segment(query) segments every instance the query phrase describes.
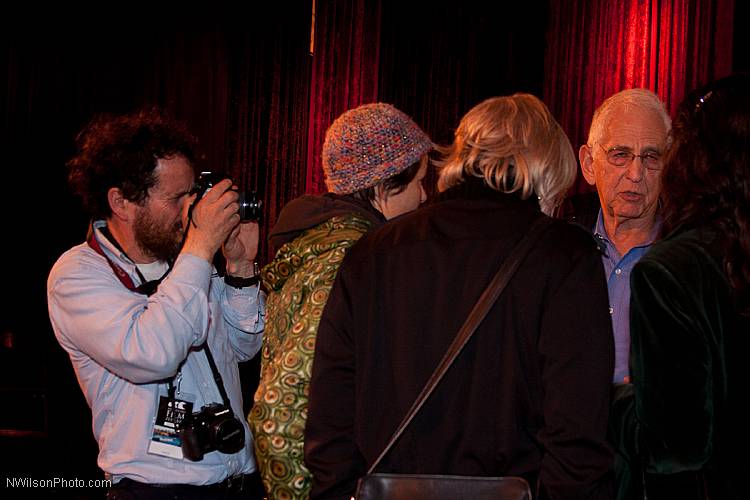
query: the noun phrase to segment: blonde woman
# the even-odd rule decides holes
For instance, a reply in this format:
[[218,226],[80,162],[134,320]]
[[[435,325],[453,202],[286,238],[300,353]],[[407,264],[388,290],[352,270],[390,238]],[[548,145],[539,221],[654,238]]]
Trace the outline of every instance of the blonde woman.
[[[312,498],[350,498],[358,479],[378,455],[417,396],[480,295],[509,252],[535,221],[553,213],[575,178],[577,166],[570,142],[543,103],[532,95],[520,94],[486,100],[465,114],[441,163],[438,201],[362,237],[341,266],[319,328],[313,368],[304,460],[313,474]],[[605,438],[613,358],[613,344],[602,264],[593,238],[583,230],[556,220],[536,244],[451,369],[380,466],[377,472],[525,477],[535,490],[534,498],[610,498],[609,472],[613,457]]]

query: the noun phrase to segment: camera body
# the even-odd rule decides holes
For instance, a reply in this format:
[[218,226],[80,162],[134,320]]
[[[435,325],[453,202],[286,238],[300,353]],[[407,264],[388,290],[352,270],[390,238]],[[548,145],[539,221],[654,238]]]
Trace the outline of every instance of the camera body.
[[[238,191],[239,214],[242,222],[250,221],[257,222],[262,218],[262,200],[259,199],[255,191],[246,192],[242,191]],[[199,201],[206,192],[217,183],[228,177],[226,176],[208,171],[200,172],[193,192],[198,194],[195,203]]]
[[199,412],[186,416],[181,425],[179,433],[181,437],[183,456],[192,461],[201,461],[205,453],[216,451],[227,454],[235,453],[242,449],[245,443],[245,433],[244,426],[234,415],[231,409],[223,404],[213,403],[202,407]]

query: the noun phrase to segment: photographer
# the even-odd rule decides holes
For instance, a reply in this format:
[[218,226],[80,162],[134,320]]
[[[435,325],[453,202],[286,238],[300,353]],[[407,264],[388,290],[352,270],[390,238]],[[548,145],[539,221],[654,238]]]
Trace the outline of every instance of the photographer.
[[[65,252],[51,270],[48,281],[49,316],[58,341],[69,354],[80,385],[93,414],[93,430],[99,445],[98,464],[113,483],[107,498],[261,498],[263,494],[252,452],[251,436],[242,417],[242,401],[237,363],[254,357],[261,345],[264,302],[254,277],[258,237],[257,223],[240,223],[236,193],[226,179],[195,195],[192,140],[184,129],[152,111],[127,116],[94,120],[79,136],[79,153],[69,162],[69,181],[94,218],[87,241]],[[220,247],[227,262],[227,279],[220,278],[211,263]]]

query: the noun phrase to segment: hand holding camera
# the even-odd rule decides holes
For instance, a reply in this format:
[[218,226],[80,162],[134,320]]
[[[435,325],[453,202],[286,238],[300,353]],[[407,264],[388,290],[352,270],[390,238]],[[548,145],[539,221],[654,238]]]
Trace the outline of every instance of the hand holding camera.
[[240,220],[238,213],[237,193],[231,189],[231,180],[225,179],[214,186],[201,197],[195,200],[189,210],[188,230],[183,250],[212,262],[214,255],[233,229],[239,224]]
[[251,222],[238,224],[232,232],[222,246],[222,248],[226,262],[226,270],[228,275],[243,277],[248,277],[255,274],[254,262],[257,254],[259,237],[259,227],[257,223]]
[[231,180],[210,172],[202,172],[196,184],[195,190],[196,197],[189,210],[189,227],[184,249],[211,262],[215,253],[224,243],[228,244],[224,248],[227,261],[238,262],[237,267],[241,268],[244,261],[249,261],[251,267],[257,251],[257,225],[253,228],[237,228],[240,222],[259,220],[262,215],[261,207],[262,203],[254,193],[245,194],[233,188]]

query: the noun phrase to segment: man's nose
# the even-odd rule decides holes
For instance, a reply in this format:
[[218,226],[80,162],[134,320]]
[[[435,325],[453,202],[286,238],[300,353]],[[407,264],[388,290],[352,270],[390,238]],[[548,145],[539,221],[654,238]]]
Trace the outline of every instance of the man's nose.
[[635,156],[626,169],[626,175],[628,179],[635,182],[639,182],[644,177],[645,166],[643,162],[643,158],[640,156]]

